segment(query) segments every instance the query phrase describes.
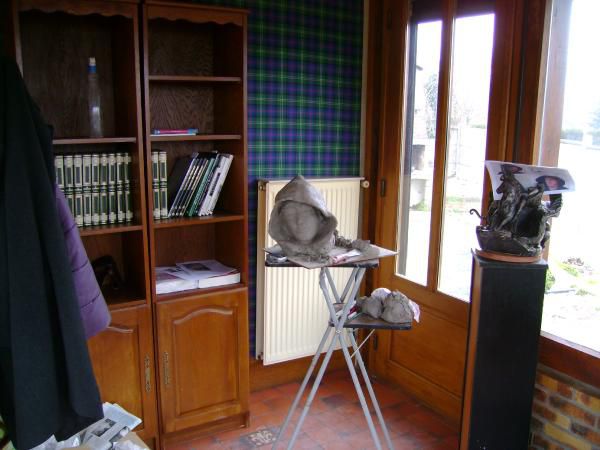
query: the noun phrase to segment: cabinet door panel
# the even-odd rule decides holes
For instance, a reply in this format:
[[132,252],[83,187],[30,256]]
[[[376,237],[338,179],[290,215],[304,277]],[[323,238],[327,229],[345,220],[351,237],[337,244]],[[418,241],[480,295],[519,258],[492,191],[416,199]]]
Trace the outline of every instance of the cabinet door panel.
[[152,323],[150,309],[146,306],[116,311],[112,311],[112,320],[108,329],[88,341],[91,359],[103,402],[117,403],[128,411],[142,419],[142,423],[135,430],[141,438],[149,441],[156,436],[157,425],[154,370],[154,358],[152,338]]
[[164,432],[171,432],[205,424],[246,412],[248,408],[248,348],[247,325],[247,299],[246,288],[234,291],[206,295],[165,303],[157,303],[158,337],[161,391],[161,409]]

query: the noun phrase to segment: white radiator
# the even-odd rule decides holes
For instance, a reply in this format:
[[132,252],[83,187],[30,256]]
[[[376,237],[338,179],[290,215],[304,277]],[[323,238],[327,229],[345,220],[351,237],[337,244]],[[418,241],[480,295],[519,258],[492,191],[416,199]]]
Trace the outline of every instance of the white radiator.
[[[257,262],[256,283],[257,287],[256,344],[256,358],[262,358],[265,365],[314,355],[327,325],[329,316],[326,304],[318,285],[319,269],[310,270],[302,268],[280,268],[264,267],[264,248],[277,244],[268,234],[267,227],[276,194],[289,180],[259,181],[257,227]],[[338,220],[338,231],[345,237],[354,239],[357,237],[360,206],[361,182],[362,178],[308,179],[308,181],[323,193],[328,207]],[[331,270],[337,289],[341,291],[352,269],[337,268]]]

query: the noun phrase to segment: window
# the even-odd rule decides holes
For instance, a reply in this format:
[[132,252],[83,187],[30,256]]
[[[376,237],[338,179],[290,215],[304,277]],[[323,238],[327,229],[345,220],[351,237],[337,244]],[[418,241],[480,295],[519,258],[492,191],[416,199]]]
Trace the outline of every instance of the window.
[[576,192],[563,195],[563,207],[559,217],[553,220],[547,255],[549,267],[544,304],[542,330],[566,340],[600,352],[600,255],[597,244],[596,208],[597,198],[596,173],[600,164],[600,89],[598,82],[600,75],[600,63],[591,44],[600,38],[598,23],[600,4],[597,0],[554,0],[552,11],[548,46],[548,60],[545,77],[543,117],[537,157],[538,164],[568,168],[576,183]]
[[[421,285],[427,285],[428,273],[438,273],[436,290],[462,300],[469,300],[471,273],[471,248],[478,246],[474,230],[479,222],[478,218],[469,214],[469,209],[481,210],[482,198],[492,49],[494,30],[494,14],[479,14],[456,18],[454,25],[449,99],[447,111],[438,111],[438,87],[440,75],[440,57],[442,38],[442,21],[426,21],[413,23],[410,29],[409,72],[407,102],[406,142],[400,184],[397,274]],[[436,258],[428,258],[432,233],[441,233],[440,251]],[[443,193],[440,213],[434,216],[433,191]],[[446,122],[445,130],[438,132],[437,126],[441,122]],[[444,152],[442,158],[435,152]]]

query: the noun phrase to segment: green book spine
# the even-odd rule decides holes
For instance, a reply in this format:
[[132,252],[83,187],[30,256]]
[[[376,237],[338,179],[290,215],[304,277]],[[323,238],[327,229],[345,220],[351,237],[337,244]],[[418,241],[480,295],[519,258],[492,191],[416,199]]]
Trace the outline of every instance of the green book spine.
[[105,185],[100,187],[100,225],[104,225],[108,223],[108,193],[107,186]]
[[159,183],[159,151],[153,150],[151,154],[152,170],[152,183]]
[[117,188],[116,192],[117,200],[117,223],[125,223],[126,219],[125,191],[121,188]]
[[64,179],[64,160],[63,155],[56,155],[54,160],[55,164],[56,181],[58,186],[63,190],[65,186]]
[[161,219],[161,205],[160,188],[158,183],[153,183],[153,217],[156,221],[157,220]]
[[84,226],[92,226],[92,193],[90,187],[83,187],[83,216]]
[[116,181],[117,189],[122,188],[124,184],[125,180],[125,155],[122,153],[118,153],[114,156],[116,156],[116,164],[117,168],[116,175]]
[[112,188],[116,188],[117,176],[117,163],[116,154],[112,153],[111,152],[108,156],[108,185],[114,187]]
[[159,185],[160,205],[160,218],[168,218],[168,196],[167,183],[162,181]]
[[76,188],[83,188],[83,172],[82,174],[83,166],[83,160],[82,155],[73,155],[73,168],[74,180],[74,184]]
[[74,217],[75,221],[78,227],[82,227],[84,225],[83,202],[83,192],[81,187],[76,187],[74,190],[74,210],[75,208]]
[[106,186],[108,185],[109,171],[108,167],[109,163],[108,155],[103,153],[100,157],[100,185],[102,186]]
[[99,186],[97,185],[92,187],[92,193],[91,191],[92,201],[92,225],[100,225],[100,195]]
[[90,154],[83,154],[82,157],[82,175],[83,179],[82,183],[83,187],[91,187],[92,183],[92,165],[91,167],[92,155]]
[[131,169],[132,159],[130,154],[128,153],[124,153],[124,166],[125,174],[124,179],[125,183],[129,183],[131,180]]
[[64,155],[63,159],[64,165],[64,180],[65,188],[74,189],[73,164],[73,155]]
[[117,222],[117,201],[116,190],[114,186],[109,185],[108,190],[108,223],[113,224]]
[[209,180],[213,173],[217,162],[219,157],[214,157],[209,160],[209,164],[205,172],[203,173],[201,182],[199,186],[193,203],[190,208],[186,211],[188,217],[195,215],[194,213],[197,208],[198,204],[201,202],[205,195]]
[[160,151],[158,154],[158,166],[159,180],[157,180],[161,183],[167,183],[167,155],[166,151]]
[[75,214],[74,199],[74,195],[73,188],[67,187],[65,187],[64,192],[66,199],[67,199],[67,203],[71,212],[71,214],[74,218]]
[[130,183],[126,183],[124,187],[125,199],[125,218],[126,222],[131,222],[133,219],[133,212],[132,197],[130,187]]
[[91,157],[91,179],[92,187],[101,185],[100,184],[100,155],[98,154],[92,154]]

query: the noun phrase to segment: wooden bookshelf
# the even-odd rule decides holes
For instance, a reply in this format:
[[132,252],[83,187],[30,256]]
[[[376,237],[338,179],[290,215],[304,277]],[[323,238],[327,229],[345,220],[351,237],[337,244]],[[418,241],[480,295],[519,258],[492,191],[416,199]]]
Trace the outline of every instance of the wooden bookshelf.
[[[149,374],[149,389],[145,386],[146,360],[154,361],[145,176],[145,157],[143,144],[139,28],[139,5],[137,1],[39,0],[9,0],[13,12],[14,52],[31,96],[40,108],[44,119],[54,127],[54,151],[58,154],[78,155],[98,153],[126,153],[131,156],[130,187],[133,216],[132,222],[93,226],[80,228],[80,234],[90,261],[105,256],[111,257],[124,284],[117,289],[107,284],[101,287],[112,314],[111,328],[89,341],[90,354],[103,401],[115,402],[142,419],[144,423],[135,431],[152,446],[158,441],[157,396],[153,366]],[[101,99],[103,138],[90,137],[87,97],[87,62],[91,56],[96,57]]]
[[[130,185],[133,209],[133,221],[79,228],[82,241],[91,261],[109,254],[123,282],[119,287],[106,282],[102,288],[113,317],[109,328],[89,341],[90,354],[103,401],[115,402],[144,420],[136,431],[151,448],[159,448],[215,430],[249,425],[248,334],[248,248],[246,76],[247,14],[245,10],[146,0],[9,0],[10,53],[15,55],[31,95],[48,123],[53,125],[55,153],[65,155],[128,153],[131,157]],[[167,152],[169,170],[177,159],[199,151],[217,151],[235,156],[212,216],[153,220],[151,153],[155,146]],[[156,296],[154,275],[156,266],[213,258],[240,271],[241,282],[233,285]],[[87,97],[87,61],[92,55],[96,58],[100,84],[104,138],[90,138]],[[149,136],[153,128],[198,128],[203,134],[191,136]]]
[[[202,434],[215,427],[237,427],[247,425],[249,385],[247,317],[248,288],[248,244],[246,106],[246,11],[189,4],[148,1],[143,6],[143,51],[146,145],[146,171],[151,174],[151,153],[155,148],[166,152],[169,172],[178,158],[187,158],[194,152],[216,151],[232,154],[233,159],[214,214],[200,217],[185,217],[155,220],[153,216],[153,186],[147,185],[152,297],[154,302],[160,384],[161,443],[166,446],[179,441],[185,429],[185,437]],[[240,271],[241,280],[238,284],[157,295],[154,286],[154,268],[180,262],[213,259]],[[181,136],[150,136],[152,129],[182,129],[197,128],[202,134]],[[212,377],[199,368],[213,366]],[[191,342],[202,342],[202,353]],[[194,397],[187,392],[198,392]]]

